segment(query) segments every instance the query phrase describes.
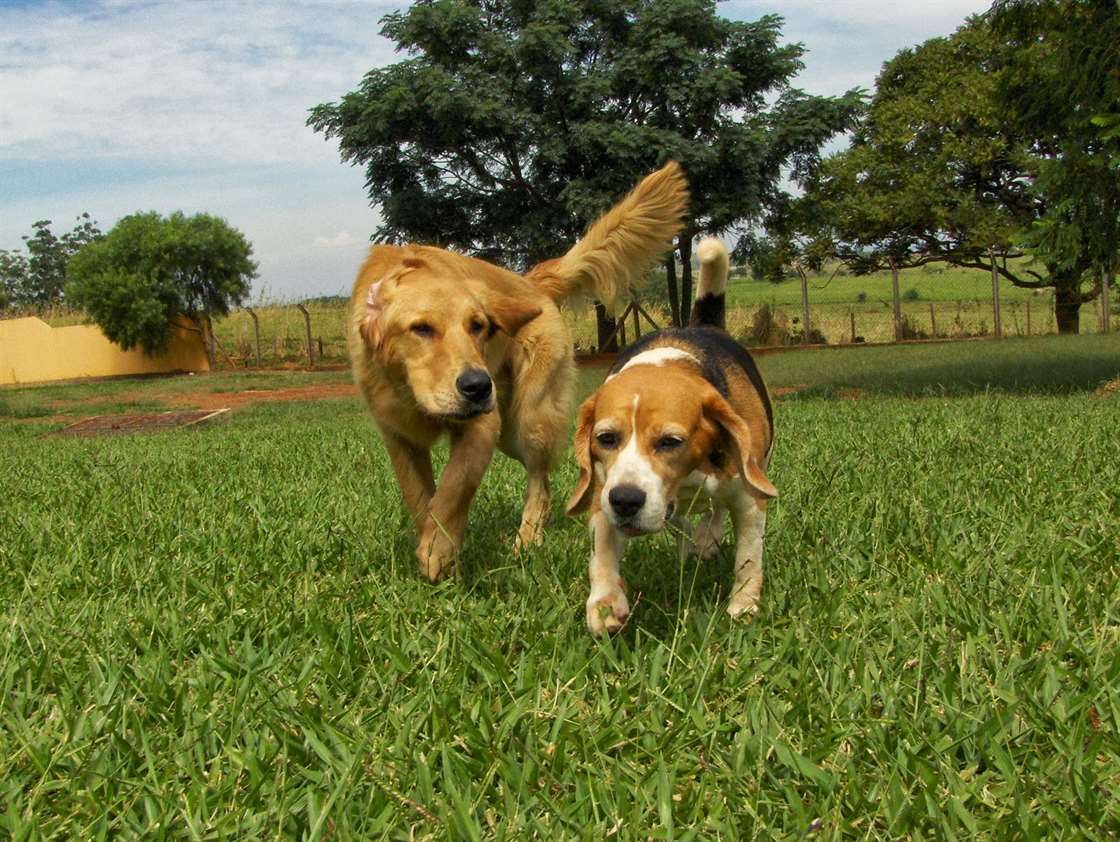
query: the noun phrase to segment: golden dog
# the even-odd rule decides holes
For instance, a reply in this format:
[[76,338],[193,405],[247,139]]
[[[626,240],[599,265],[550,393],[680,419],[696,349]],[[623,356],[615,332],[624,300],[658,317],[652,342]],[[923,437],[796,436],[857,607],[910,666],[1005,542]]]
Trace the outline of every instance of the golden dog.
[[690,327],[650,333],[620,354],[603,385],[581,405],[574,445],[581,476],[568,506],[569,515],[589,509],[593,548],[589,571],[591,587],[586,616],[589,628],[595,636],[621,628],[631,611],[618,565],[629,537],[658,532],[670,519],[689,534],[687,516],[700,510],[699,502],[711,506],[697,530],[686,539],[701,556],[713,553],[722,537],[724,516],[729,510],[736,535],[735,580],[728,610],[732,616],[756,612],[763,580],[762,555],[767,499],[778,495],[765,473],[773,441],[772,411],[766,387],[750,355],[723,330],[728,257],[722,242],[711,238],[700,244],[701,277]]
[[[496,447],[521,462],[529,473],[519,534],[518,545],[538,542],[549,510],[549,470],[564,445],[574,390],[573,343],[557,305],[575,293],[589,294],[610,306],[665,249],[681,227],[688,203],[687,185],[679,166],[674,161],[644,179],[627,197],[597,221],[565,256],[541,263],[523,277],[486,262],[432,247],[376,245],[355,280],[350,306],[348,341],[353,374],[383,437],[407,507],[420,534],[417,554],[422,574],[434,581],[446,573],[462,543],[469,506]],[[450,435],[451,456],[436,486],[430,458],[431,446],[445,433]]]

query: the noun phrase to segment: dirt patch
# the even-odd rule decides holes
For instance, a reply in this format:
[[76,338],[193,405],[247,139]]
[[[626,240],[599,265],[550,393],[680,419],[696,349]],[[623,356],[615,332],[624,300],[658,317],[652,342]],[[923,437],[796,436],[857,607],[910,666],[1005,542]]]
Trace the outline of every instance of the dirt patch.
[[1120,395],[1120,378],[1116,378],[1105,383],[1091,394],[1090,397],[1095,398],[1105,397],[1111,395]]
[[781,398],[788,395],[795,394],[808,388],[808,384],[792,384],[794,385],[773,387],[769,388],[770,395],[775,398]]
[[177,411],[157,413],[141,413],[93,416],[76,422],[56,432],[52,435],[84,437],[137,433],[186,427],[209,421],[225,414],[228,409],[210,410]]
[[357,387],[352,384],[327,384],[323,385],[271,390],[245,390],[233,392],[192,393],[170,397],[166,399],[167,404],[175,406],[197,406],[205,409],[226,408],[233,408],[256,402],[311,400],[348,397],[357,395]]

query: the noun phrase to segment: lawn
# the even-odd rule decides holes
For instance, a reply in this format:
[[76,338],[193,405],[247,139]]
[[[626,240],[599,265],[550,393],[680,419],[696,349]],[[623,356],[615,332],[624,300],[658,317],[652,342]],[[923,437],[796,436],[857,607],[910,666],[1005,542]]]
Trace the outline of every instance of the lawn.
[[[459,578],[433,587],[418,580],[408,528],[383,450],[357,398],[250,405],[215,427],[134,437],[78,440],[46,437],[46,421],[1,421],[0,601],[5,606],[0,644],[0,827],[15,838],[700,838],[1114,838],[1120,830],[1120,487],[1119,393],[1091,395],[1120,372],[1120,342],[1111,336],[775,354],[759,361],[772,385],[801,389],[776,404],[779,439],[771,476],[783,494],[771,509],[763,609],[753,623],[732,623],[721,610],[730,578],[730,554],[703,565],[676,558],[669,535],[633,543],[623,571],[638,599],[633,620],[619,637],[597,643],[583,629],[588,543],[585,525],[560,513],[576,474],[569,454],[555,476],[554,517],[544,545],[518,558],[509,548],[518,520],[523,471],[507,459],[496,458],[476,501]],[[128,403],[117,384],[49,388],[52,402],[76,388]],[[4,390],[0,399],[33,401],[35,389]],[[281,388],[292,380],[245,381],[238,388]],[[201,376],[174,394],[207,394]]]

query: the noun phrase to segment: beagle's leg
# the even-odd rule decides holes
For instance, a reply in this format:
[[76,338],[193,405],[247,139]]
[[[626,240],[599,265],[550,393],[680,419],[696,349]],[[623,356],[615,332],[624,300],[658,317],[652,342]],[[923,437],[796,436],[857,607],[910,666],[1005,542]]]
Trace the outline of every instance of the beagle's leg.
[[624,589],[624,583],[619,572],[619,563],[626,546],[626,537],[612,526],[601,511],[596,511],[591,518],[593,552],[589,567],[590,593],[586,608],[587,625],[592,634],[598,637],[606,633],[618,631],[629,617],[630,607]]
[[500,424],[497,413],[489,413],[452,432],[450,458],[442,473],[420,532],[420,539],[417,552],[421,573],[435,582],[448,572],[464,536],[469,508],[496,446]]
[[549,464],[547,458],[542,463],[535,461],[527,465],[528,479],[521,522],[515,544],[516,549],[541,543],[543,535],[543,528],[548,518],[550,503]]
[[405,504],[417,529],[421,529],[432,497],[435,491],[435,486],[429,450],[417,446],[398,436],[387,432],[383,436],[390,460],[403,495]]
[[713,502],[711,511],[703,513],[692,531],[691,540],[691,549],[699,558],[707,560],[715,556],[723,539],[725,532],[726,509]]
[[736,551],[733,589],[727,610],[732,617],[756,613],[763,584],[763,544],[766,520],[766,502],[743,492],[731,505],[732,522],[736,537]]

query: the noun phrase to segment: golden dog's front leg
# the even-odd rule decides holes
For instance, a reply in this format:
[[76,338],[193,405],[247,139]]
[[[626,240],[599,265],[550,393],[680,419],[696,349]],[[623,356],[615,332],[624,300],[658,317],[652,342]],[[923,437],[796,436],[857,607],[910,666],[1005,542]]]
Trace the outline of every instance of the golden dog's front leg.
[[617,631],[624,625],[630,614],[630,607],[625,591],[625,584],[619,573],[619,563],[626,546],[626,537],[612,526],[601,511],[596,511],[590,518],[593,543],[593,552],[589,567],[591,591],[586,608],[586,617],[589,630],[597,637]]
[[403,495],[405,504],[417,529],[422,529],[435,488],[430,453],[427,448],[422,448],[390,432],[384,432],[384,438],[393,468]]
[[539,544],[543,537],[543,529],[549,515],[550,494],[548,467],[547,462],[541,465],[527,465],[528,480],[521,522],[516,541],[515,548],[519,550],[527,546]]
[[500,422],[496,413],[489,413],[453,430],[451,436],[451,454],[431,501],[422,527],[417,552],[421,573],[435,582],[448,572],[463,539],[470,505],[491,459],[498,439]]

